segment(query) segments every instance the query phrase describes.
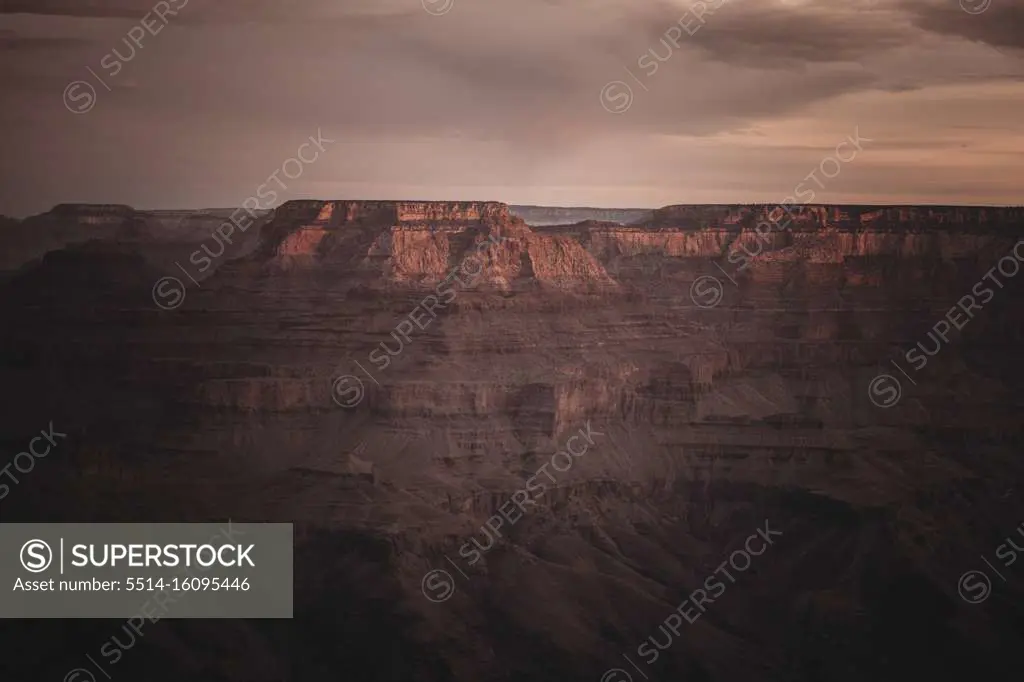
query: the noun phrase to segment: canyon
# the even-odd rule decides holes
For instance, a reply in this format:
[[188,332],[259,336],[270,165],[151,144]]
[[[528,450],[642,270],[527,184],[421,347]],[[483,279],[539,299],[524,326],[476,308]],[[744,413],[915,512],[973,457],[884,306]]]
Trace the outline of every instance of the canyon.
[[[1008,566],[985,603],[971,603],[957,587],[1024,517],[1020,348],[1024,207],[684,205],[654,209],[567,209],[472,202],[297,200],[258,215],[193,283],[181,269],[234,211],[140,211],[124,206],[61,205],[40,216],[0,224],[0,377],[10,399],[0,418],[5,456],[50,420],[68,434],[61,447],[0,499],[4,521],[282,521],[296,524],[295,617],[292,621],[161,621],[119,668],[146,680],[313,680],[346,675],[372,680],[760,680],[965,679],[1004,671],[1023,642],[1024,573]],[[767,521],[782,535],[649,665],[635,653],[679,603]],[[9,646],[110,634],[121,624],[40,621],[1,629]],[[72,648],[8,662],[14,679],[63,675],[81,652]],[[509,503],[544,468],[546,486],[513,524]],[[560,468],[553,458],[581,428],[595,434],[585,453]],[[440,600],[426,577],[445,569],[453,590]],[[465,544],[489,542],[479,561],[460,562]],[[171,278],[181,297],[170,307],[159,296]],[[927,359],[919,369],[907,358],[914,348]]]

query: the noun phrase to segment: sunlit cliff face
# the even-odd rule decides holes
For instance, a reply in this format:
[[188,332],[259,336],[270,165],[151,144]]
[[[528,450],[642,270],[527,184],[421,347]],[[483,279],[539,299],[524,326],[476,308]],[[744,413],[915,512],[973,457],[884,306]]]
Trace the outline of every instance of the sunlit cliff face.
[[6,162],[0,165],[0,213],[24,216],[65,201],[123,203],[141,207],[237,206],[309,136],[320,130],[337,142],[330,152],[285,184],[276,202],[305,197],[366,197],[416,199],[494,199],[523,204],[628,206],[781,201],[855,129],[874,143],[815,192],[814,202],[1013,204],[1024,178],[1024,128],[1019,113],[1024,95],[1022,0],[867,0],[839,4],[822,0],[707,0],[703,3],[625,0],[525,0],[476,3],[464,0],[298,1],[287,5],[262,1],[136,0],[10,0],[0,7],[0,81],[7,95],[0,120]]

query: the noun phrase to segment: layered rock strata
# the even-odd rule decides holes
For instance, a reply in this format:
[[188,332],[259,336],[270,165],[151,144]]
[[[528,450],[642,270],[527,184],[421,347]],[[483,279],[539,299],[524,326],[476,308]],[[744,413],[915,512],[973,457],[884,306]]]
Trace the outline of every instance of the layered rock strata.
[[[2,379],[17,401],[2,418],[11,449],[47,417],[69,432],[69,457],[19,484],[2,503],[7,519],[120,520],[130,510],[149,520],[228,518],[295,522],[305,539],[297,558],[297,628],[306,635],[327,629],[351,638],[351,648],[292,643],[292,679],[313,679],[338,666],[366,664],[352,649],[375,646],[343,613],[365,608],[375,635],[390,631],[401,650],[423,663],[401,679],[598,679],[637,647],[767,516],[784,537],[689,628],[649,673],[706,680],[897,679],[914,672],[940,679],[998,670],[996,650],[1021,644],[1013,623],[1024,580],[1002,582],[992,608],[964,617],[957,580],[1022,520],[1020,368],[1015,359],[1024,331],[1019,299],[1024,210],[1017,208],[670,206],[635,227],[593,222],[534,230],[499,203],[303,201],[282,205],[261,231],[257,249],[221,264],[177,310],[161,311],[150,298],[152,281],[163,274],[138,255],[96,246],[54,252],[3,286]],[[443,605],[423,598],[423,574],[455,560],[468,577]],[[517,493],[540,480],[546,488],[494,537],[485,524],[514,508]],[[568,468],[554,458],[586,424],[600,434]],[[58,492],[74,504],[47,508],[45,499]],[[274,632],[250,634],[274,649]],[[372,680],[400,673],[364,668]],[[363,590],[337,587],[352,578]],[[466,548],[482,552],[470,565]]]

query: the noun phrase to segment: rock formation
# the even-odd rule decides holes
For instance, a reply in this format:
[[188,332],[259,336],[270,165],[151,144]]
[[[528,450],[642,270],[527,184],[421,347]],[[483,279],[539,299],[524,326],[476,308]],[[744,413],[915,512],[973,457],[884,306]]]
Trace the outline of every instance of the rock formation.
[[[596,680],[633,659],[652,680],[847,680],[962,679],[998,673],[1022,641],[1018,626],[1024,574],[1010,567],[986,604],[967,604],[957,582],[1024,520],[1020,370],[1023,208],[812,206],[669,206],[638,226],[596,221],[534,229],[502,203],[299,201],[284,203],[258,231],[258,244],[221,263],[171,311],[153,305],[153,284],[168,272],[125,245],[72,245],[13,275],[0,289],[0,378],[13,401],[1,417],[9,454],[49,418],[68,432],[68,455],[42,463],[0,502],[5,520],[279,520],[297,524],[296,619],[290,624],[226,623],[208,636],[231,651],[238,669],[209,672],[222,655],[213,649],[185,658],[174,653],[203,628],[187,622],[160,623],[152,679],[311,680],[350,672],[365,680]],[[635,653],[661,623],[767,520],[783,534],[648,666]],[[486,523],[505,511],[544,466],[546,491],[471,565],[464,551],[487,543]],[[437,604],[423,596],[425,573],[446,568],[455,580],[455,595]],[[553,457],[584,427],[598,433],[567,469]],[[30,634],[4,633],[13,646]]]
[[[139,254],[158,267],[172,267],[175,260],[187,261],[189,254],[203,242],[212,240],[216,229],[229,219],[235,209],[214,209],[170,211],[143,211],[120,205],[59,204],[48,212],[19,221],[0,218],[0,280],[28,264],[35,263],[47,253],[70,245],[93,241],[115,244]],[[258,241],[259,226],[271,213],[263,210],[257,225],[233,252],[233,256],[245,255]]]

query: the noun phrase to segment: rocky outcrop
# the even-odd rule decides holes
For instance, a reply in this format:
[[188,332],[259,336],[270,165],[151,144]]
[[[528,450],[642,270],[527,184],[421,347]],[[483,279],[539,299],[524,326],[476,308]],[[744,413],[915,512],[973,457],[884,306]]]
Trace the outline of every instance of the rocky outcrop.
[[267,226],[268,242],[263,252],[269,266],[276,269],[350,267],[379,274],[369,285],[437,285],[453,273],[462,272],[477,285],[506,290],[517,287],[546,286],[566,289],[615,286],[598,261],[574,239],[566,235],[536,234],[519,219],[511,216],[506,205],[493,202],[410,202],[306,201],[285,203]]
[[[141,254],[158,267],[170,269],[175,261],[186,262],[192,252],[205,242],[213,243],[218,228],[230,219],[237,209],[167,210],[138,210],[123,205],[59,204],[48,212],[19,221],[12,220],[6,225],[0,225],[0,276],[37,261],[47,253],[72,245],[91,241],[120,245]],[[270,211],[257,211],[257,218],[252,229],[245,233],[235,232],[234,256],[244,255],[257,244],[261,224],[269,217]]]
[[509,210],[507,205],[496,202],[401,202],[396,205],[396,220],[401,223],[467,222],[478,221],[507,221],[509,217]]
[[799,204],[781,206],[777,204],[753,205],[687,205],[667,206],[654,211],[650,223],[656,225],[695,229],[720,225],[733,225],[740,224],[751,227],[762,221],[789,223],[790,229],[815,231],[831,227],[843,230],[856,230],[863,228],[904,231],[931,231],[937,228],[955,228],[961,231],[983,231],[1019,225],[1024,218],[1024,207],[970,207],[858,206],[850,205],[838,206]]
[[342,226],[362,221],[372,221],[392,223],[472,222],[483,220],[506,220],[509,216],[508,206],[497,202],[419,202],[397,201],[337,201],[297,200],[287,202],[277,209],[277,218],[287,223],[314,223],[334,227]]
[[51,214],[56,217],[72,220],[84,225],[107,225],[118,224],[133,217],[135,211],[129,205],[60,204],[51,209]]

